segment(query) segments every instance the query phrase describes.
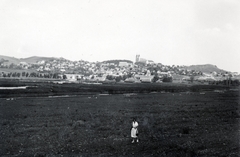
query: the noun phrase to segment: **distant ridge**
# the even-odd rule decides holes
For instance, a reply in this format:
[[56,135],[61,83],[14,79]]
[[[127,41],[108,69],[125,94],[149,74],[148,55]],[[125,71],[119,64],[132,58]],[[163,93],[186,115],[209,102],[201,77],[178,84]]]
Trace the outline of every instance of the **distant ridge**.
[[122,62],[133,63],[133,62],[129,60],[120,59],[116,60],[118,59],[114,60],[110,60],[102,61],[102,63],[112,63],[119,64],[119,62]]
[[0,55],[0,60],[6,60],[4,62],[6,63],[4,64],[10,65],[11,63],[15,64],[19,64],[21,62],[20,59],[13,57],[6,56],[2,55]]
[[51,57],[46,57],[32,56],[33,57],[23,58],[19,59],[24,62],[31,63],[35,63],[39,61],[45,60],[46,61],[51,61],[56,59],[60,59],[59,58]]
[[207,73],[214,72],[214,71],[219,73],[223,73],[228,71],[220,69],[215,65],[209,64],[205,64],[203,65],[195,65],[185,66],[184,68],[188,70],[192,70],[199,71]]
[[[26,58],[18,58],[1,55],[0,56],[0,63],[3,62],[5,63],[3,64],[10,65],[11,63],[15,64],[19,64],[20,62],[35,63],[42,60],[46,61],[61,60],[67,60],[67,59],[60,57],[62,58],[50,57],[46,57],[34,56]],[[183,66],[182,69],[191,70],[200,71],[205,73],[209,73],[214,72],[214,71],[220,73],[224,73],[228,71],[220,69],[215,65],[209,64],[205,64],[203,65],[197,65]],[[110,60],[102,61],[102,63],[112,63],[119,64],[119,62],[123,62],[134,63],[130,60],[121,59],[117,59],[115,60]]]
[[45,60],[46,61],[57,60],[61,59],[62,60],[67,60],[63,58],[49,57],[44,57],[34,56],[26,58],[18,58],[12,57],[1,55],[0,56],[0,60],[6,60],[5,63],[9,65],[12,63],[15,64],[19,64],[20,62],[35,63],[39,61]]

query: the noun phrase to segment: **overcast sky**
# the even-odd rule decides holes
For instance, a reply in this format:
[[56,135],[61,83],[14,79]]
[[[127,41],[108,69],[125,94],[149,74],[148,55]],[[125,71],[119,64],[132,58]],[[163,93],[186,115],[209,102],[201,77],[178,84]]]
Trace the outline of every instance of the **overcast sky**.
[[240,72],[240,0],[129,0],[0,0],[0,54],[19,58],[23,58],[32,56],[63,57],[75,61],[75,60],[100,61],[112,59],[126,59],[134,61],[136,54],[140,54],[140,57],[167,65],[182,65],[213,64],[224,70]]

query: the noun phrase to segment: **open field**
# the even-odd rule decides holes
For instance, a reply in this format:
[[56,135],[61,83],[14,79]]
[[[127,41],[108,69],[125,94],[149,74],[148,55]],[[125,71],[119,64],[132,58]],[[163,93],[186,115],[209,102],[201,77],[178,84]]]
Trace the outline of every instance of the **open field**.
[[[239,152],[239,134],[240,128],[239,123],[240,113],[239,108],[240,102],[239,87],[234,87],[199,86],[169,85],[171,84],[159,85],[148,84],[140,85],[106,85],[98,86],[69,84],[59,85],[48,83],[30,83],[26,84],[21,82],[13,84],[20,86],[26,85],[30,88],[15,90],[0,90],[0,142],[0,156],[168,156],[207,156],[238,156]],[[130,137],[131,121],[133,117],[136,117],[139,123],[139,143],[132,144]]]

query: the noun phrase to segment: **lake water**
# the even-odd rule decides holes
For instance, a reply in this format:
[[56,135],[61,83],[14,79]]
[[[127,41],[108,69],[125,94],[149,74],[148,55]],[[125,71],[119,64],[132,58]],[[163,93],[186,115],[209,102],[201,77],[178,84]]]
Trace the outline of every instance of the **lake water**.
[[18,87],[0,87],[0,89],[6,89],[10,90],[19,89],[25,89],[29,86],[22,86]]

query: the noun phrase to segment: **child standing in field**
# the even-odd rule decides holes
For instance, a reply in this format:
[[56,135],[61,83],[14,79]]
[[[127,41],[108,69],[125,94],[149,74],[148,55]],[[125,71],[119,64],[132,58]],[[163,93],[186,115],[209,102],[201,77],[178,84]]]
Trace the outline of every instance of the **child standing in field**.
[[133,144],[136,139],[136,142],[139,142],[138,137],[138,123],[134,117],[132,124],[131,135],[132,138],[132,142]]

